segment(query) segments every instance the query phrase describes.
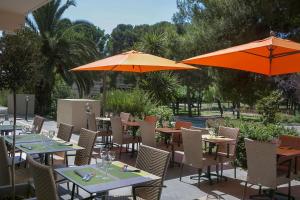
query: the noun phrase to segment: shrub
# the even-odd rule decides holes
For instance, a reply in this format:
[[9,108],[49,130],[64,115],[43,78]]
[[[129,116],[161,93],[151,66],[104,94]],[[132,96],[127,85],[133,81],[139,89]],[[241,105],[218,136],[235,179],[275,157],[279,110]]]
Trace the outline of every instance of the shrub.
[[232,120],[226,119],[226,126],[239,128],[240,130],[240,135],[239,139],[237,143],[237,165],[243,168],[247,168],[247,163],[245,146],[244,139],[247,138],[260,141],[272,141],[272,140],[277,138],[281,135],[297,135],[297,133],[295,129],[290,129],[278,124],[270,124],[264,125],[263,123],[257,122],[247,122],[240,120]]
[[150,95],[142,90],[136,89],[132,89],[134,90],[113,90],[108,92],[106,100],[106,107],[107,111],[115,113],[126,112],[130,113],[135,116],[140,116],[148,113],[152,108],[156,106],[156,104],[150,96]]
[[281,95],[280,93],[275,91],[276,92],[272,92],[269,96],[264,97],[257,102],[257,107],[256,105],[258,112],[262,115],[262,119],[263,123],[275,123],[276,121],[276,113],[279,112],[279,107],[281,100]]
[[154,115],[158,118],[158,122],[160,123],[159,125],[161,126],[163,121],[172,121],[174,117],[172,109],[167,106],[158,106],[156,107],[155,107],[148,112],[149,115]]

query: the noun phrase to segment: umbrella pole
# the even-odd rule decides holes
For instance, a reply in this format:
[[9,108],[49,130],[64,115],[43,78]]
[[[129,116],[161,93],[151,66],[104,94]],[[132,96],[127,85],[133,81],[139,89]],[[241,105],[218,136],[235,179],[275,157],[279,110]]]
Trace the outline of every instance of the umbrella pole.
[[106,103],[107,89],[107,73],[108,72],[104,71],[102,79],[103,81],[103,87],[102,98],[102,102],[99,103],[103,106],[101,106],[101,111],[100,115],[104,115],[106,107]]

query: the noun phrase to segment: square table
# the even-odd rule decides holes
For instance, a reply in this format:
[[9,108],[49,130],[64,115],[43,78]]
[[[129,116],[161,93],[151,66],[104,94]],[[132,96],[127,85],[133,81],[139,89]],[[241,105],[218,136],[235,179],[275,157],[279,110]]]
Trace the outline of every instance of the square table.
[[294,173],[297,174],[298,170],[298,158],[300,155],[300,149],[292,148],[294,147],[285,146],[281,146],[277,148],[277,156],[282,157],[289,157],[294,158]]
[[[125,187],[146,183],[151,181],[160,179],[162,177],[159,177],[142,170],[139,172],[126,172],[122,171],[123,166],[127,164],[118,161],[114,161],[111,166],[108,170],[108,175],[105,179],[105,169],[100,169],[95,165],[89,165],[70,167],[54,169],[57,173],[68,180],[81,188],[87,192],[91,194],[96,193],[103,193],[115,189]],[[95,173],[95,176],[91,180],[87,182],[82,180],[82,178],[73,171],[76,170],[81,170],[84,172],[88,172]],[[129,167],[135,169],[137,168]]]
[[[19,134],[21,135],[16,135],[15,138],[15,142],[16,144],[23,143],[24,143],[41,142],[46,139],[47,139],[46,136],[45,136],[41,134]],[[13,136],[11,135],[9,136],[5,136],[4,138],[7,143],[12,144],[13,142]]]

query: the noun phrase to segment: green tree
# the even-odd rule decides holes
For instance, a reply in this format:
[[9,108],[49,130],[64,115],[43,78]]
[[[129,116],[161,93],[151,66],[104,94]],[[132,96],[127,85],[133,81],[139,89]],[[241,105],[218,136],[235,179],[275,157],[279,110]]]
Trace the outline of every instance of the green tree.
[[32,18],[28,17],[27,22],[28,26],[40,36],[42,40],[42,45],[41,50],[43,54],[47,59],[45,65],[41,70],[43,77],[39,80],[35,90],[36,90],[37,110],[38,113],[48,113],[54,82],[55,73],[59,73],[70,85],[74,80],[78,87],[80,94],[89,89],[93,82],[93,76],[89,73],[70,73],[69,69],[73,67],[87,63],[94,60],[101,55],[101,50],[99,53],[99,48],[102,48],[103,42],[104,32],[96,28],[90,23],[83,21],[71,22],[70,20],[62,18],[63,13],[71,6],[75,6],[75,0],[67,0],[66,3],[62,4],[61,0],[54,0],[42,7],[32,13]]
[[39,40],[34,33],[27,30],[21,30],[15,35],[5,35],[0,38],[0,85],[1,89],[6,89],[10,90],[13,94],[13,105],[14,111],[13,115],[14,119],[13,141],[12,150],[12,174],[11,172],[12,180],[12,200],[15,196],[15,166],[14,162],[15,156],[15,145],[16,109],[17,111],[16,102],[16,95],[17,91],[22,90],[26,84],[28,84],[33,77],[35,77],[35,74],[40,67],[43,56],[39,53],[40,45]]

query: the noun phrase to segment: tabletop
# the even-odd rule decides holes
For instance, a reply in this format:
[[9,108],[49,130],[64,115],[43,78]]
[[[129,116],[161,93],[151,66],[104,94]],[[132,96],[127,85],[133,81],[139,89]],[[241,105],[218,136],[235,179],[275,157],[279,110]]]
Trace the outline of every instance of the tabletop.
[[176,133],[181,133],[181,129],[170,128],[164,127],[166,128],[156,128],[156,131],[163,133],[169,134]]
[[[151,181],[160,179],[160,177],[154,175],[144,171],[136,172],[125,172],[122,170],[125,163],[120,162],[118,161],[114,161],[108,171],[108,176],[105,176],[105,170],[97,167],[96,165],[89,165],[63,168],[55,169],[56,172],[68,180],[74,183],[89,193],[99,193],[119,188],[131,186],[144,183]],[[81,170],[84,172],[93,173],[94,175],[92,179],[88,182],[84,181],[81,177],[74,172],[74,170]],[[128,168],[136,169],[136,168],[129,166]]]
[[17,148],[28,154],[36,154],[53,153],[60,152],[75,151],[85,149],[82,147],[78,146],[78,145],[63,141],[60,141],[50,140],[46,142],[38,141],[39,142],[34,142],[20,143],[16,144],[16,148]]
[[283,147],[278,147],[277,150],[277,155],[282,156],[299,156],[300,154],[300,149],[296,149],[292,147],[285,147],[281,146]]
[[[40,142],[44,140],[45,139],[47,139],[47,137],[41,134],[19,134],[21,135],[16,135],[15,138],[15,142],[16,144],[21,143],[25,143]],[[10,144],[14,143],[13,142],[13,137],[11,134],[10,136],[6,136],[4,137],[5,141],[9,143]]]

